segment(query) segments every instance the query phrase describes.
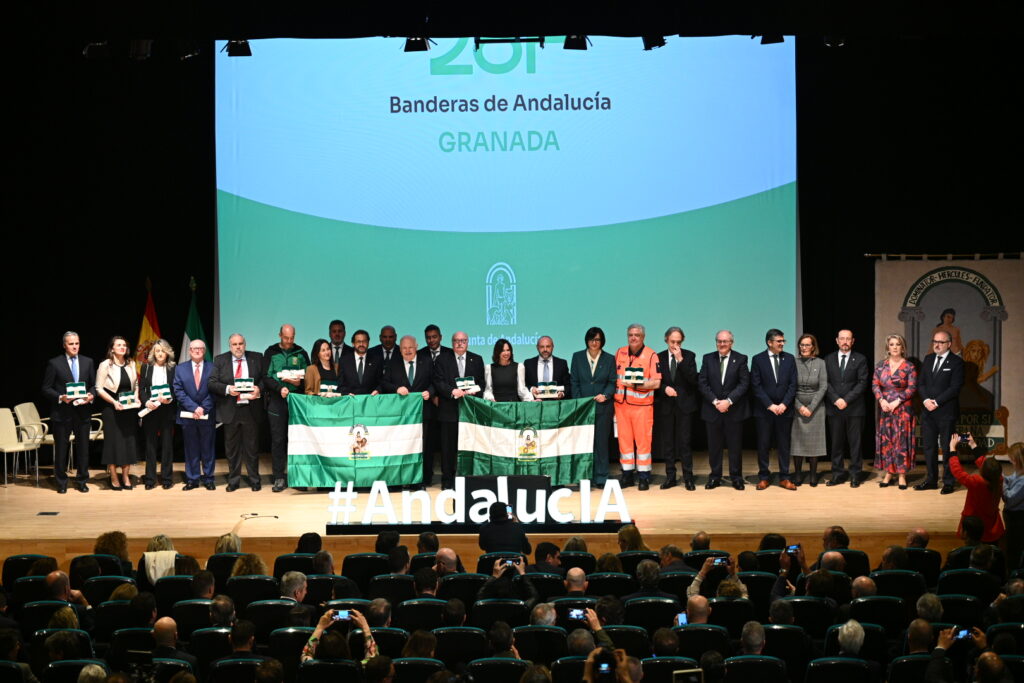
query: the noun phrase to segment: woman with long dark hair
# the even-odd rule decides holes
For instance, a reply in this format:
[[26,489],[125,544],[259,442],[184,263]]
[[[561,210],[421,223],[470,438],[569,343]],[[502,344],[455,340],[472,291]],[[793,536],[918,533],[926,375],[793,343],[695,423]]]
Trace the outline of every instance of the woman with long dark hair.
[[[954,477],[967,489],[967,495],[961,515],[961,525],[964,517],[972,516],[980,518],[984,524],[984,532],[981,539],[984,543],[997,543],[1005,531],[999,508],[1003,490],[1002,465],[994,458],[985,458],[983,449],[976,443],[972,434],[968,434],[968,441],[964,442],[956,432],[951,439],[947,453],[954,454],[949,456],[949,468]],[[961,462],[961,456],[974,458],[979,474],[967,474]],[[961,530],[958,525],[958,535]]]

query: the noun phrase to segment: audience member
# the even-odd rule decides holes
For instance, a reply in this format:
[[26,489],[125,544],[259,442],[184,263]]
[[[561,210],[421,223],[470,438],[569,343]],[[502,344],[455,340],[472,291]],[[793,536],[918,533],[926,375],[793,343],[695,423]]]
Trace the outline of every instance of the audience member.
[[390,682],[395,676],[395,668],[391,658],[385,655],[380,655],[371,658],[364,664],[363,671],[363,677],[364,683],[381,683]]
[[233,601],[229,596],[223,595],[217,595],[212,599],[210,607],[210,624],[214,627],[232,627],[236,620],[235,609]]
[[618,544],[621,552],[634,551],[647,551],[649,549],[644,542],[641,534],[638,528],[632,524],[626,524],[621,527],[618,532]]
[[375,552],[379,553],[386,554],[393,548],[398,546],[400,542],[400,535],[397,531],[389,530],[379,532],[375,544]]
[[98,536],[94,544],[93,554],[101,554],[112,555],[118,558],[120,565],[120,569],[121,575],[134,578],[134,572],[131,560],[128,551],[127,535],[121,531],[109,531]]
[[567,571],[564,583],[567,597],[584,597],[589,583],[583,570],[578,567],[573,567]]
[[623,567],[619,558],[614,553],[605,553],[598,557],[596,561],[596,572],[610,572],[623,573]]
[[335,567],[333,557],[331,553],[325,550],[321,550],[316,553],[312,559],[312,573],[315,575],[335,575]]
[[741,650],[743,655],[758,655],[762,653],[765,640],[765,632],[763,626],[759,623],[755,621],[748,621],[743,626],[740,639]]
[[439,578],[437,573],[432,567],[423,567],[414,572],[414,587],[417,598],[435,598],[439,587]]
[[565,577],[565,570],[561,567],[560,556],[560,551],[557,545],[549,542],[542,542],[536,545],[535,554],[535,564],[531,565],[527,568],[527,572],[550,573]]
[[555,625],[556,617],[555,606],[551,603],[537,603],[534,607],[530,614],[530,625],[534,625],[551,626]]
[[677,546],[669,544],[661,547],[659,551],[659,558],[662,572],[690,571],[690,567],[685,563],[683,551]]
[[198,671],[198,661],[195,656],[177,648],[178,636],[176,621],[170,617],[162,617],[156,621],[153,627],[153,635],[155,646],[151,654],[155,658],[165,658],[176,659],[188,662],[194,671]]
[[453,598],[448,600],[442,611],[442,625],[447,627],[450,626],[463,626],[466,618],[466,607],[462,600],[457,598]]
[[322,550],[322,538],[317,532],[308,532],[301,535],[297,543],[294,553],[310,554],[314,554]]
[[563,552],[588,552],[588,547],[586,541],[580,536],[572,536],[567,539],[562,549]]
[[242,552],[242,542],[239,536],[232,532],[223,534],[219,537],[215,545],[214,554],[228,553],[238,553]]
[[410,566],[411,560],[407,547],[403,545],[399,545],[390,549],[387,553],[388,557],[388,564],[390,573],[395,574],[408,574]]
[[[432,658],[435,654],[437,639],[430,631],[416,630],[409,637],[401,652],[402,658],[411,657]],[[495,625],[503,623],[497,621]]]
[[250,553],[239,556],[234,563],[230,576],[266,575],[267,576],[272,575],[269,568],[259,555]]
[[519,659],[519,655],[514,645],[514,636],[511,628],[506,622],[500,621],[495,621],[488,631],[487,637],[489,646],[493,657],[499,657]]
[[908,531],[905,541],[905,547],[916,548],[927,548],[930,538],[929,534],[925,528],[921,527],[916,527]]
[[586,656],[596,647],[593,634],[588,630],[581,628],[577,628],[570,632],[567,637],[567,656]]
[[429,531],[421,532],[417,540],[417,553],[436,553],[439,548],[439,540],[436,533]]
[[707,598],[698,594],[688,596],[686,607],[687,618],[688,624],[703,624],[707,623],[711,612],[711,608]]
[[370,627],[383,627],[390,626],[391,620],[391,605],[385,598],[377,598],[371,601],[368,607],[365,615]]
[[651,560],[643,560],[637,565],[636,576],[639,586],[638,590],[623,597],[623,602],[636,598],[643,598],[650,597],[677,600],[677,596],[660,590],[658,584],[660,577],[660,570],[658,564]]
[[204,570],[193,575],[191,582],[191,594],[194,599],[213,599],[215,592],[215,578],[212,572]]
[[697,532],[691,537],[690,546],[692,551],[710,550],[711,546],[711,536],[706,532],[702,530]]
[[674,656],[678,655],[679,643],[679,636],[670,628],[662,627],[655,631],[651,641],[653,653],[656,657]]

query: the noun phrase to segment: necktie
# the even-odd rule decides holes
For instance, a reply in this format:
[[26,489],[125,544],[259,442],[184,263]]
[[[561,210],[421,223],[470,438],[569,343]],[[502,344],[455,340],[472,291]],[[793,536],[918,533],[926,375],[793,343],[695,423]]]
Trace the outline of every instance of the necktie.
[[334,345],[333,350],[333,362],[336,366],[340,361],[340,345]]
[[840,368],[839,366],[841,376],[843,376],[845,372],[847,360],[847,356],[845,354],[841,356]]
[[79,381],[79,373],[78,369],[77,356],[71,358],[71,370],[74,383]]
[[778,382],[779,361],[779,357],[776,353],[772,356],[773,362],[773,371],[775,378],[776,382]]
[[363,379],[364,362],[364,358],[360,357],[358,361],[357,372],[357,377],[360,384],[362,383]]
[[459,376],[461,377],[465,376],[464,356],[460,356],[458,359]]
[[942,363],[942,358],[941,356],[937,356],[933,368],[933,373],[937,373]]
[[197,363],[194,363],[194,380],[197,391],[200,389],[201,381],[201,365]]
[[242,378],[242,359],[236,359],[236,368],[234,376],[236,378]]
[[385,358],[384,358],[386,363],[389,362],[391,353],[390,351],[385,351]]
[[721,381],[723,385],[724,383],[725,377],[727,369],[727,364],[728,356],[720,356],[720,367]]
[[670,375],[673,382],[675,381],[676,377],[677,367],[677,363],[676,359],[674,355],[670,355],[670,360],[669,364],[670,370]]
[[550,381],[550,368],[549,359],[544,359],[543,381],[547,382]]
[[408,367],[408,377],[409,383],[411,388],[414,382],[415,371],[414,368],[414,362],[409,360]]

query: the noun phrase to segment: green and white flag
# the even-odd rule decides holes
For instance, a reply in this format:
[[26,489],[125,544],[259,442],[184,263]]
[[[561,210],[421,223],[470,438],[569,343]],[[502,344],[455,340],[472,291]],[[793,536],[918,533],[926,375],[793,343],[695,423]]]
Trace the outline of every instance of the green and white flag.
[[291,486],[332,487],[338,482],[354,482],[354,486],[367,487],[378,479],[391,485],[419,484],[422,480],[422,421],[423,399],[419,394],[403,396],[396,394],[328,397],[312,396],[291,392],[288,396],[289,431],[288,436],[288,481]]
[[458,470],[459,475],[547,475],[553,485],[568,485],[592,477],[595,407],[593,399],[575,399],[545,402],[491,402],[467,396],[460,399]]
[[205,361],[210,362],[213,358],[211,349],[212,345],[212,341],[208,340],[205,334],[201,320],[197,310],[195,289],[196,291],[196,286],[195,277],[190,278],[189,286],[192,292],[188,316],[186,321],[182,344],[179,353],[179,360],[183,361],[189,359],[189,347],[192,340],[197,339],[203,340],[206,345]]

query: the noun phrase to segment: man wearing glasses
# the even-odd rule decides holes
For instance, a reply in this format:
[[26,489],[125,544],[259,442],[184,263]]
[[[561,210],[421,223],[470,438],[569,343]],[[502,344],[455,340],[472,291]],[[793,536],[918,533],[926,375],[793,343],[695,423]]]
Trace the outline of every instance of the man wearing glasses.
[[[921,431],[926,462],[927,473],[926,480],[914,486],[915,490],[937,489],[938,472],[937,446],[940,442],[946,451],[959,415],[959,394],[964,381],[964,361],[950,350],[951,338],[948,332],[937,330],[932,333],[932,352],[924,358],[919,375],[918,391],[922,401]],[[951,453],[945,452],[942,494],[952,493],[957,486],[948,464]]]
[[434,362],[433,373],[434,390],[439,400],[437,418],[441,427],[442,490],[454,488],[458,445],[459,400],[467,394],[456,385],[459,378],[473,377],[480,391],[475,395],[481,395],[486,386],[484,376],[484,361],[479,355],[468,351],[468,335],[461,330],[453,334],[451,352],[439,354]]

